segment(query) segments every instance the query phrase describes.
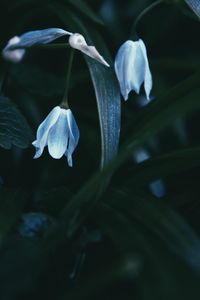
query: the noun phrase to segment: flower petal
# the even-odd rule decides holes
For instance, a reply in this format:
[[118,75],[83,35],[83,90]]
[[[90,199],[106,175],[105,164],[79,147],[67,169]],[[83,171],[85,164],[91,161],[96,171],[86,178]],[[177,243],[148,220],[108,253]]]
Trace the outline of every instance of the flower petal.
[[13,62],[17,62],[21,61],[25,53],[25,49],[21,49],[30,47],[34,45],[42,44],[46,44],[49,43],[58,38],[65,35],[71,35],[72,33],[59,28],[50,28],[48,29],[38,30],[27,32],[18,37],[18,36],[13,37],[15,38],[10,39],[8,43],[1,53],[4,58]]
[[145,66],[145,60],[138,41],[134,42],[134,44],[135,47],[134,52],[134,54],[132,49],[131,56],[127,69],[127,73],[129,74],[130,86],[131,90],[133,90],[138,94],[139,94],[140,88],[144,80]]
[[98,61],[108,67],[109,67],[109,65],[105,60],[99,53],[94,46],[88,46],[86,42],[84,37],[81,34],[77,33],[73,33],[69,38],[69,43],[72,48],[80,50],[82,52],[92,58]]
[[6,47],[3,49],[2,54],[3,58],[9,61],[16,63],[21,61],[25,53],[25,50],[23,49],[9,50],[10,47],[15,46],[19,43],[20,39],[18,36],[14,36],[16,37],[11,38],[8,43]]
[[163,180],[159,179],[158,179],[154,181],[149,184],[149,187],[152,193],[155,197],[160,198],[164,196],[166,192],[165,190],[165,186]]
[[49,29],[38,30],[27,32],[23,34],[19,37],[20,39],[19,46],[22,47],[29,47],[36,44],[45,44],[49,43],[58,38],[65,35],[72,35],[72,33],[64,30],[60,28],[47,28]]
[[146,48],[144,43],[141,39],[139,40],[141,51],[142,51],[145,62],[144,80],[144,87],[147,99],[150,100],[150,94],[152,87],[153,84],[152,79],[151,71],[150,70],[148,61]]
[[78,143],[80,135],[78,127],[72,113],[70,109],[68,109],[68,117],[67,119],[69,131],[69,140],[67,149],[65,153],[65,154],[67,157],[69,166],[72,167],[72,154],[74,151]]
[[34,157],[35,158],[36,158],[40,157],[43,152],[44,148],[45,147],[47,143],[47,139],[49,132],[51,128],[56,122],[57,121],[60,114],[61,108],[58,106],[56,106],[48,115],[42,123],[41,123],[39,127],[38,127],[36,140],[32,143],[35,147],[36,149],[36,153]]
[[65,152],[67,148],[69,135],[69,130],[67,124],[67,117],[68,119],[67,110],[65,109],[61,109],[59,117],[56,123],[51,128],[49,132],[47,141],[49,154],[54,158],[56,159],[60,159],[63,155]]

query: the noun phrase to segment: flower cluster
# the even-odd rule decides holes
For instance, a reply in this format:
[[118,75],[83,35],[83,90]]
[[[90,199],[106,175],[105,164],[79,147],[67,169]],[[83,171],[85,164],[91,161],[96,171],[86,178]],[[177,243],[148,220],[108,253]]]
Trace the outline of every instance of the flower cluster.
[[[68,165],[72,167],[72,155],[79,141],[79,130],[75,120],[71,111],[69,108],[63,108],[61,102],[61,106],[56,106],[39,126],[37,132],[36,140],[32,143],[36,150],[35,158],[39,158],[42,154],[45,146],[48,146],[49,153],[53,158],[58,159],[64,155],[67,157]],[[115,71],[123,98],[127,101],[130,91],[134,90],[139,95],[141,84],[144,83],[144,88],[147,100],[150,100],[150,92],[152,88],[152,78],[149,66],[145,44],[140,38],[138,41],[127,40],[120,48],[116,56],[114,65]],[[48,29],[32,31],[25,33],[20,36],[16,36],[10,39],[2,52],[4,59],[17,63],[21,61],[26,53],[26,49],[35,46],[49,43],[62,36],[69,36],[68,41],[70,47],[78,50],[109,68],[109,65],[103,57],[99,53],[95,47],[88,45],[84,37],[78,33],[74,33],[58,28],[51,28]]]

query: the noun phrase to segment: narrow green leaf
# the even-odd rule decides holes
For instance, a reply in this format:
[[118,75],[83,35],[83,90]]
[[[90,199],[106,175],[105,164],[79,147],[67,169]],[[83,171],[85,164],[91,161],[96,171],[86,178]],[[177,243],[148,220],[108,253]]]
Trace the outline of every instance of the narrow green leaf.
[[185,0],[185,1],[189,7],[193,10],[196,15],[200,18],[200,4],[199,0]]
[[81,278],[83,279],[78,281],[80,282],[76,288],[68,289],[64,297],[62,297],[62,300],[67,299],[69,300],[74,299],[95,299],[99,295],[99,291],[105,291],[108,286],[115,283],[121,279],[127,276],[129,278],[134,279],[136,276],[140,268],[140,260],[137,256],[131,255],[124,256],[113,259],[113,257],[110,259],[109,264],[103,264],[99,267],[95,268],[91,274],[85,278]]
[[135,255],[140,257],[141,263],[141,270],[138,275],[137,282],[142,299],[167,299],[165,300],[172,299],[187,299],[191,292],[195,291],[199,296],[198,281],[198,277],[189,267],[185,265],[183,261],[169,251],[160,239],[147,231],[139,224],[130,219],[127,213],[112,208],[107,205],[101,204],[95,212],[94,217],[94,221],[97,222],[104,232],[113,242],[118,251]]
[[143,226],[145,226],[146,230],[154,234],[162,241],[163,241],[168,249],[181,257],[193,268],[198,271],[200,271],[200,255],[199,251],[200,243],[200,239],[190,226],[178,214],[174,212],[168,207],[162,203],[158,202],[153,196],[146,195],[145,193],[138,193],[138,191],[133,193],[128,194],[124,193],[115,193],[109,197],[109,203],[111,203],[112,207],[122,212],[131,217],[134,221],[138,222]]
[[103,21],[96,15],[85,1],[79,0],[67,0],[68,2],[84,14],[88,17],[93,21],[101,25],[103,25]]
[[[173,174],[176,174],[180,172],[191,168],[200,165],[200,147],[196,147],[192,148],[189,148],[178,150],[152,158],[141,163],[129,169],[126,179],[126,184],[129,185],[141,186],[154,180],[163,177]],[[122,184],[124,182],[122,177]],[[135,174],[132,177],[131,174]]]
[[6,149],[10,149],[12,145],[14,145],[21,148],[25,148],[28,147],[33,139],[32,132],[27,122],[21,113],[17,108],[14,103],[9,100],[9,99],[2,96],[0,98],[0,146]]

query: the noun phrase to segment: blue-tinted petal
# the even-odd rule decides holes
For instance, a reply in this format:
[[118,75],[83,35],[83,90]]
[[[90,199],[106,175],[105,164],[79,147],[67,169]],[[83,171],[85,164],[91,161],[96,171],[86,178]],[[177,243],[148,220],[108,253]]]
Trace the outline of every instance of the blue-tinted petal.
[[67,112],[68,116],[67,120],[69,131],[69,138],[68,145],[67,149],[65,153],[66,157],[67,157],[69,166],[72,166],[72,155],[78,143],[80,135],[78,127],[72,113],[70,109],[68,109]]
[[134,92],[139,93],[141,85],[144,81],[144,87],[147,99],[149,99],[150,92],[152,88],[152,78],[149,66],[147,57],[146,48],[142,40],[133,42],[129,40],[124,43],[120,48],[116,56],[115,63],[115,70],[120,86],[121,93],[125,100],[128,100],[128,95],[131,90],[136,91]]
[[9,41],[5,48],[3,49],[2,54],[4,58],[13,62],[17,62],[21,61],[25,53],[25,49],[16,49],[19,48],[26,48],[39,44],[45,44],[49,43],[58,38],[65,35],[71,35],[72,33],[59,28],[50,28],[48,29],[38,30],[27,32],[25,33],[20,36],[16,36],[9,40]]
[[36,158],[40,157],[47,143],[47,139],[49,132],[49,131],[54,124],[55,124],[58,119],[61,109],[59,106],[56,106],[48,115],[45,119],[40,125],[39,127],[38,127],[36,140],[32,143],[35,147],[36,149],[36,153],[34,157],[35,158]]
[[134,90],[137,94],[139,94],[140,88],[144,80],[145,66],[145,60],[138,41],[134,42],[134,51],[132,51],[131,56],[130,58],[129,56],[129,62],[127,70],[129,81],[130,79],[130,90]]
[[129,99],[128,98],[128,95],[131,90],[133,90],[137,93],[139,93],[140,87],[144,80],[145,68],[145,59],[142,52],[139,41],[134,42],[129,40],[128,40],[121,46],[116,56],[115,63],[115,70],[120,86],[121,92],[125,100]]
[[45,44],[49,43],[58,38],[65,35],[70,35],[73,33],[64,30],[60,28],[50,28],[48,29],[38,30],[27,32],[18,37],[21,39],[18,46],[23,47],[29,47],[36,44]]
[[141,51],[142,51],[145,62],[144,79],[144,87],[147,99],[149,100],[150,98],[150,94],[152,87],[153,82],[152,81],[152,77],[151,72],[149,66],[147,55],[146,49],[145,45],[141,39],[139,40]]
[[159,179],[157,180],[156,180],[151,183],[150,183],[149,187],[152,193],[155,197],[160,198],[164,196],[165,194],[165,186],[163,180]]
[[143,161],[147,160],[151,157],[149,153],[146,149],[142,148],[138,149],[135,153],[134,151],[134,157],[136,162],[139,163],[143,162]]
[[67,110],[65,109],[61,109],[59,117],[56,123],[51,128],[48,135],[47,142],[49,154],[54,158],[56,159],[60,159],[63,155],[65,152],[67,148],[69,135],[69,130],[67,122]]
[[114,68],[115,66],[115,72],[120,85],[120,87],[121,93],[125,100],[129,99],[128,98],[128,94],[130,90],[130,87],[128,83],[129,79],[127,73],[127,69],[129,62],[129,57],[134,57],[133,52],[134,54],[134,44],[132,41],[128,40],[123,44],[122,45],[119,49],[116,56],[115,61]]

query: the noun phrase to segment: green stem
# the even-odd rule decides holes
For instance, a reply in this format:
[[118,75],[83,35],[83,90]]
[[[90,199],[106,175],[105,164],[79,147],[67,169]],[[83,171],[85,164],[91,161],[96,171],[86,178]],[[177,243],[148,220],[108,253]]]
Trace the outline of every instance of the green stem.
[[134,23],[133,28],[131,34],[132,36],[133,32],[136,33],[137,36],[137,28],[138,24],[143,17],[150,11],[155,7],[163,3],[164,3],[165,0],[158,0],[154,2],[142,11],[136,19]]
[[63,99],[60,106],[66,109],[70,108],[69,107],[68,102],[68,98],[69,86],[71,74],[72,66],[74,55],[74,49],[71,49],[70,54],[68,65],[67,73],[66,78],[66,82],[64,94]]

